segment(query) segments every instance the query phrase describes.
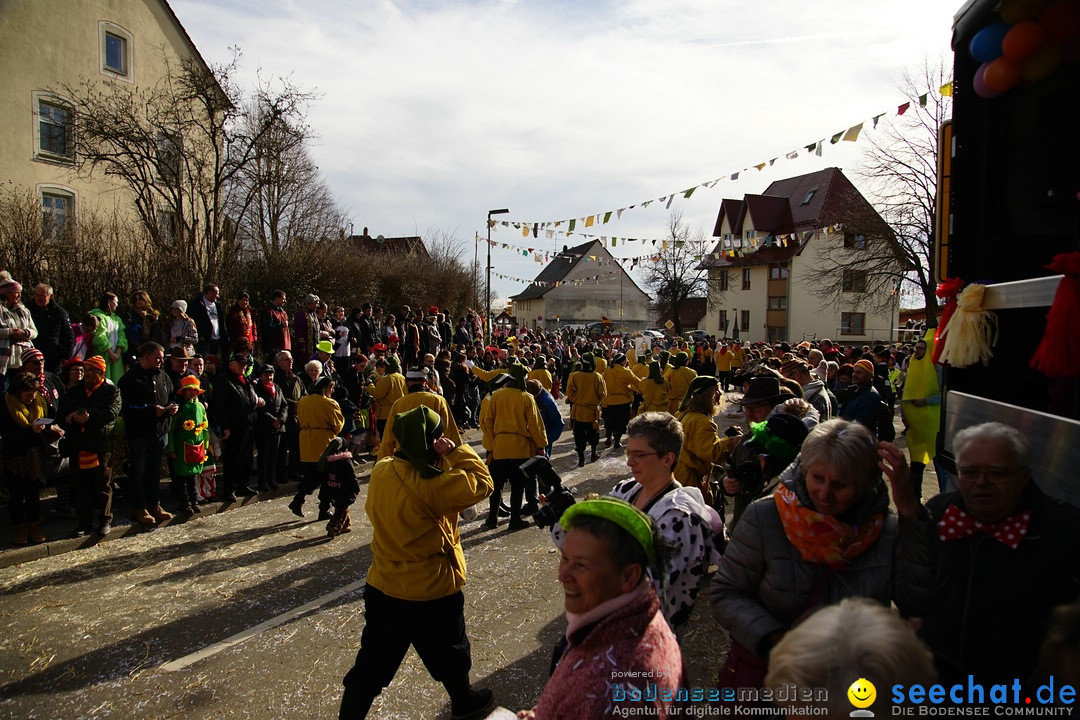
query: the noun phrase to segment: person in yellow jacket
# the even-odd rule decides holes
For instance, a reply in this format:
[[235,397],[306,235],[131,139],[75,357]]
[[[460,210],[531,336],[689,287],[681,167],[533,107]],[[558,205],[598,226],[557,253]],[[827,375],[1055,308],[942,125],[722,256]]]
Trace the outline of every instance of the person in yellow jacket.
[[668,400],[670,384],[663,374],[659,361],[652,361],[648,367],[649,373],[647,377],[643,378],[640,383],[642,396],[642,402],[639,415],[648,412],[668,412]]
[[730,377],[733,378],[739,374],[745,364],[745,351],[741,344],[737,342],[733,342],[728,350],[731,355]]
[[[509,530],[514,531],[530,526],[522,517],[522,500],[527,488],[527,479],[520,469],[522,462],[538,454],[542,456],[547,445],[547,437],[544,423],[533,397],[525,389],[526,370],[520,363],[512,363],[507,370],[512,379],[501,388],[493,392],[481,414],[480,424],[484,434],[491,437],[491,457],[490,468],[494,485],[485,526],[492,529],[497,526],[502,487],[508,480],[511,488]],[[535,485],[529,509],[536,511]]]
[[[376,420],[376,429],[381,439],[387,424],[393,404],[407,393],[405,378],[400,372],[400,366],[395,355],[386,360],[386,371],[375,383],[368,386],[367,391],[371,397]],[[381,365],[376,362],[376,369]]]
[[697,376],[697,372],[686,366],[690,356],[683,350],[672,357],[672,368],[668,377],[670,382],[668,411],[673,415],[677,413],[692,383]]
[[551,373],[547,367],[547,361],[545,355],[538,355],[534,363],[533,367],[529,372],[525,381],[534,379],[540,382],[541,386],[550,393],[553,388],[553,378]]
[[592,450],[591,461],[596,462],[599,442],[599,407],[607,393],[606,385],[600,373],[596,372],[596,364],[592,353],[585,353],[581,357],[578,371],[571,373],[567,386],[567,402],[571,404],[570,418],[573,423],[573,431],[576,451],[578,456],[578,467],[583,467],[585,463],[584,452],[586,444],[590,445]]
[[639,413],[643,398],[640,385],[640,382],[649,376],[649,364],[652,354],[650,350],[646,349],[641,353],[636,355],[635,361],[631,361],[630,368],[631,372],[639,379],[639,389],[634,395],[631,405],[631,415],[636,417]]
[[601,404],[606,409],[605,422],[605,446],[620,448],[622,436],[626,433],[626,429],[630,419],[631,406],[634,396],[640,392],[640,382],[627,366],[627,357],[623,354],[618,354],[613,358],[611,366],[604,372],[604,380],[608,392]]
[[708,504],[715,505],[715,499],[709,482],[714,465],[720,464],[728,458],[737,440],[719,435],[717,425],[713,420],[721,399],[721,391],[716,377],[700,376],[694,380],[688,392],[680,412],[676,417],[682,424],[685,438],[684,446],[674,470],[675,479],[685,486],[699,488]]
[[714,358],[716,369],[716,375],[724,393],[728,390],[732,366],[733,355],[724,343],[718,343]]
[[423,405],[393,418],[400,450],[378,461],[371,472],[365,508],[372,525],[371,560],[363,596],[365,623],[355,663],[343,679],[344,690],[339,713],[342,718],[365,718],[375,698],[393,679],[411,644],[434,679],[442,683],[450,696],[452,717],[484,717],[495,704],[492,691],[473,689],[470,682],[471,654],[465,626],[463,589],[466,579],[465,559],[458,526],[458,514],[492,494],[493,482],[486,465],[468,445],[458,445],[445,436],[441,417]]
[[921,499],[923,475],[926,465],[933,461],[936,455],[936,439],[940,424],[942,376],[941,366],[932,362],[935,328],[928,328],[924,337],[916,343],[913,355],[909,362],[901,400],[901,414],[907,430],[906,440],[910,455],[910,471],[916,499]]
[[[338,435],[344,427],[344,417],[339,405],[332,397],[335,386],[333,379],[324,376],[314,383],[309,393],[298,401],[296,413],[300,428],[299,437],[301,478],[297,492],[288,508],[297,516],[304,517],[302,507],[307,496],[323,484],[323,474],[318,471],[317,466],[319,460],[331,439]],[[319,498],[320,508],[319,521],[330,518],[330,496],[321,489]]]
[[460,433],[447,403],[443,397],[431,391],[429,385],[430,371],[427,367],[410,368],[405,375],[407,394],[395,402],[390,411],[390,417],[385,427],[377,458],[380,460],[393,454],[399,447],[393,429],[395,416],[420,406],[426,406],[433,410],[442,418],[445,429],[445,435],[457,445],[462,445]]

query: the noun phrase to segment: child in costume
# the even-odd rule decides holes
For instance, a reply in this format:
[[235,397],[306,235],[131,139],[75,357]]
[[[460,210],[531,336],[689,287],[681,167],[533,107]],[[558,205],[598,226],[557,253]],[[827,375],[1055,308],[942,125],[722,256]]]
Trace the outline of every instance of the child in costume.
[[348,442],[340,437],[335,437],[330,442],[318,463],[320,472],[324,473],[326,495],[334,508],[334,512],[327,525],[328,536],[332,538],[340,534],[351,532],[351,520],[348,508],[355,502],[359,492],[359,485],[352,462],[352,454],[348,449]]
[[196,491],[196,481],[202,474],[210,452],[208,426],[205,407],[198,398],[203,394],[198,377],[188,375],[181,379],[179,395],[181,399],[180,408],[172,423],[168,438],[168,454],[174,471],[183,488],[186,510],[191,513],[200,513]]

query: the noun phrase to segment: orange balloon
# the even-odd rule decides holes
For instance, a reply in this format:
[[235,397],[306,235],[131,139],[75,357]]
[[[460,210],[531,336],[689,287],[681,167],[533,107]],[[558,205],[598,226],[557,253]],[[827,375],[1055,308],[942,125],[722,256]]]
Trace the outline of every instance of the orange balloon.
[[1032,57],[1040,50],[1044,43],[1044,33],[1039,24],[1033,21],[1025,21],[1014,26],[1006,33],[1002,41],[1002,52],[1004,56],[1015,62],[1020,63]]
[[1045,43],[1039,52],[1022,64],[1022,76],[1029,81],[1035,81],[1043,79],[1052,73],[1060,62],[1062,54],[1059,46],[1051,43]]
[[1009,90],[1017,83],[1021,75],[1021,66],[1003,56],[988,63],[984,72],[983,81],[987,89],[999,93]]

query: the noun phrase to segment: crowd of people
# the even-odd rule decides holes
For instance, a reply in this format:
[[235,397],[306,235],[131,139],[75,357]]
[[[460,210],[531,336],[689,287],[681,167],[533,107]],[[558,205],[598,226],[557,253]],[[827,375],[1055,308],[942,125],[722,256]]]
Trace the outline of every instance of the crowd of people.
[[[779,687],[788,682],[825,687],[838,703],[855,677],[889,686],[900,676],[918,682],[1034,683],[1052,670],[1039,657],[1055,608],[1080,596],[1080,548],[1067,536],[1079,512],[1044,495],[1033,480],[1029,445],[1019,431],[994,422],[967,428],[951,439],[958,484],[922,503],[923,471],[934,459],[943,381],[932,359],[933,333],[909,332],[905,343],[862,348],[822,342],[745,344],[712,339],[655,341],[632,335],[597,340],[581,333],[526,330],[485,341],[482,316],[466,309],[457,319],[439,309],[332,308],[311,293],[291,315],[280,291],[259,311],[242,292],[227,310],[215,285],[161,314],[146,291],[136,292],[123,312],[114,293],[74,325],[43,284],[24,306],[21,285],[5,273],[0,278],[0,368],[5,402],[0,411],[3,480],[16,544],[43,542],[40,496],[45,482],[55,483],[61,512],[71,511],[75,535],[111,532],[114,454],[124,454],[123,493],[134,522],[148,529],[215,498],[226,503],[292,482],[296,490],[288,509],[301,517],[312,493],[331,537],[351,530],[350,507],[360,494],[356,458],[374,458],[364,509],[373,529],[373,557],[364,598],[367,620],[354,668],[345,675],[341,718],[363,718],[412,646],[448,693],[453,718],[482,717],[495,705],[492,691],[474,688],[464,614],[465,558],[457,525],[467,509],[487,501],[486,528],[515,531],[548,523],[559,552],[567,625],[543,693],[521,718],[610,717],[637,706],[657,717],[675,716],[690,693],[682,663],[679,641],[700,596],[733,643],[712,690]],[[565,426],[580,469],[609,453],[625,457],[629,476],[598,498],[560,500],[521,465],[548,458]],[[830,650],[848,626],[890,636],[893,653],[855,637]],[[717,414],[735,407],[743,422],[720,433]],[[908,452],[894,446],[897,405]],[[479,454],[461,436],[471,427],[480,430]],[[171,498],[160,494],[164,464]]]

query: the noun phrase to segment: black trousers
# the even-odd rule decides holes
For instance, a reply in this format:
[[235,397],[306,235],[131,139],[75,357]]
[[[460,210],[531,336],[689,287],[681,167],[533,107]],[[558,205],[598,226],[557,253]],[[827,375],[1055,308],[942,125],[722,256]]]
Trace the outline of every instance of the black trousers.
[[[519,466],[529,458],[512,458],[510,459],[492,460],[489,467],[495,489],[489,499],[489,517],[497,518],[498,509],[501,502],[502,490],[505,484],[509,482],[511,490],[510,505],[511,520],[520,519],[521,513],[522,501],[527,479]],[[530,500],[535,501],[535,496]]]
[[224,468],[224,493],[226,494],[248,486],[250,478],[253,460],[253,432],[251,428],[236,429],[232,428],[228,439],[222,439]]
[[605,421],[607,436],[613,436],[617,440],[625,434],[630,418],[630,404],[610,405],[607,409],[608,413]]
[[447,685],[467,688],[471,662],[470,644],[465,629],[463,592],[459,591],[445,597],[426,601],[412,601],[393,598],[369,585],[364,588],[365,624],[355,662],[343,679],[345,691],[338,718],[351,720],[364,717],[373,700],[393,679],[410,646],[413,646],[433,679]]
[[591,445],[594,451],[599,443],[599,431],[594,427],[593,423],[574,420],[573,423],[573,432],[576,452],[580,455],[584,453],[586,445]]
[[258,457],[257,468],[257,481],[259,489],[268,489],[272,481],[276,484],[280,466],[280,454],[281,446],[286,444],[284,432],[267,432],[263,431],[256,434],[255,443]]

